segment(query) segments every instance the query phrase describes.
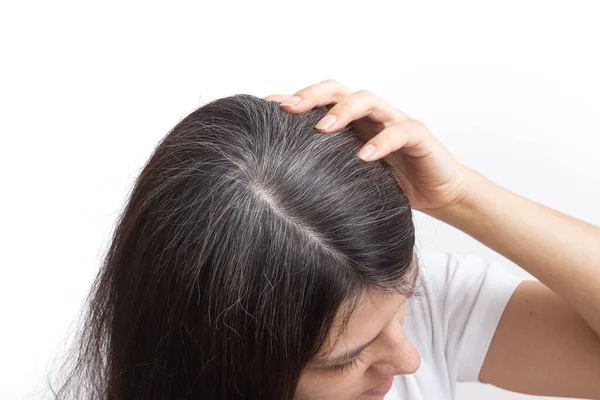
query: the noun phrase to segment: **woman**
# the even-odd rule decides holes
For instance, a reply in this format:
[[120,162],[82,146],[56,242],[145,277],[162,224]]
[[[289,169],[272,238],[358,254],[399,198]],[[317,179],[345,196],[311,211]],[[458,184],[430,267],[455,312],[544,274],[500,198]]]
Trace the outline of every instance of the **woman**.
[[[331,79],[296,92],[295,106],[278,94],[261,99],[246,94],[211,101],[185,118],[161,141],[136,183],[90,297],[86,318],[74,352],[70,371],[55,393],[57,398],[144,399],[430,399],[453,398],[455,381],[479,380],[522,393],[600,399],[600,229],[520,197],[456,161],[424,126],[366,90],[354,93]],[[419,210],[457,227],[518,264],[541,281],[523,281],[478,258],[435,253],[420,255],[416,252],[412,209]],[[354,155],[365,141],[376,149],[365,162]],[[337,117],[327,129],[316,123],[323,117]]]

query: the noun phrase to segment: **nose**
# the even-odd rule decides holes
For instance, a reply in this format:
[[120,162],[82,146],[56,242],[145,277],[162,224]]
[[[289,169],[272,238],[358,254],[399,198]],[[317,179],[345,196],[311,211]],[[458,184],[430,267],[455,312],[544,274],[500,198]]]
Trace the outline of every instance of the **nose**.
[[379,375],[384,376],[388,376],[406,374],[413,374],[419,369],[421,361],[420,356],[413,342],[406,335],[403,329],[400,329],[401,332],[394,337],[390,337],[382,342],[381,351],[381,356],[378,361],[372,364],[370,368]]

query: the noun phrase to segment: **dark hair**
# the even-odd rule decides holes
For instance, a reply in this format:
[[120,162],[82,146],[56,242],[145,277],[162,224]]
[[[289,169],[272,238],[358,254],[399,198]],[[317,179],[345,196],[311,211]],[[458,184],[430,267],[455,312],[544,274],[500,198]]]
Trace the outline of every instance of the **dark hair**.
[[182,120],[160,142],[140,174],[114,230],[111,243],[88,297],[82,327],[60,374],[63,382],[51,389],[56,399],[292,399],[304,367],[323,348],[336,316],[348,304],[347,320],[364,290],[409,294],[408,278],[415,242],[411,207],[392,170],[385,161],[365,162],[355,155],[363,143],[351,125],[331,134],[321,134],[313,127],[332,105],[293,115],[281,110],[278,103],[244,93],[206,103]]

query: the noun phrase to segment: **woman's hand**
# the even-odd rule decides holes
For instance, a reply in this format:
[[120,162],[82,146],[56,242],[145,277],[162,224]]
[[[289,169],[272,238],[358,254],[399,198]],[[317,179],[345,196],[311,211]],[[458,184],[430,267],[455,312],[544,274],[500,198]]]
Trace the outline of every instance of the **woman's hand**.
[[[346,87],[334,80],[326,80],[298,91],[292,95],[301,100],[295,105],[286,104],[288,95],[268,95],[265,100],[283,102],[281,105],[284,110],[293,113],[302,113],[314,107],[335,104],[326,115],[315,127],[325,133],[330,133],[338,130],[350,123],[359,136],[366,141],[365,147],[370,144],[375,146],[375,153],[364,160],[372,161],[382,158],[393,168],[397,180],[407,196],[412,208],[424,212],[440,210],[461,202],[467,193],[471,175],[474,171],[458,162],[440,142],[430,133],[425,125],[419,121],[411,118],[382,99],[369,91],[361,90],[353,93]],[[325,129],[321,129],[321,122],[331,116],[336,118],[333,124]]]

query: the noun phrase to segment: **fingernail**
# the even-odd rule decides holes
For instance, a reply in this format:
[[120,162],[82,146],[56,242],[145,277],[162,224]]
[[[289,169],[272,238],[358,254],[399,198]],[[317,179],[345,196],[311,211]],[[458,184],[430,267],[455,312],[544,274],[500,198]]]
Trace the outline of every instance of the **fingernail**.
[[360,150],[357,154],[359,158],[363,159],[365,161],[369,161],[370,157],[371,156],[375,153],[376,149],[376,147],[372,144],[365,144]]
[[330,127],[336,120],[336,116],[331,114],[329,114],[325,116],[315,125],[316,130],[317,129],[326,129]]
[[280,104],[280,106],[294,106],[298,104],[302,99],[301,97],[297,96],[290,96],[282,101]]

